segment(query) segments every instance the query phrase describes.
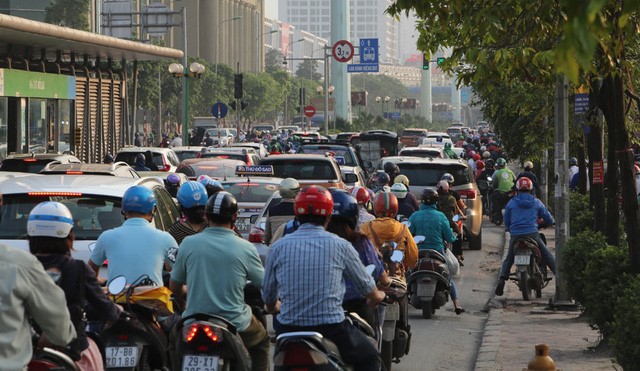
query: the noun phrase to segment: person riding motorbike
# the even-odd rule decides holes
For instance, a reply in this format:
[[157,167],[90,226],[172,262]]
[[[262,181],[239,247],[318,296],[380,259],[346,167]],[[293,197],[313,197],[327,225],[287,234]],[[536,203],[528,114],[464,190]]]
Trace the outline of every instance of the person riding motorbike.
[[452,146],[450,142],[445,142],[444,147],[443,153],[446,157],[444,158],[457,159],[458,157],[454,151],[453,152]]
[[[455,213],[461,215],[462,219],[466,221],[466,213],[467,207],[465,203],[462,199],[459,193],[453,189],[453,185],[455,180],[452,174],[446,173],[442,176],[441,180],[445,180],[449,186],[449,194],[454,197],[458,209]],[[455,256],[462,262],[464,259],[462,243],[462,239],[456,239],[452,244],[452,251]]]
[[264,237],[265,242],[269,244],[273,243],[272,238],[280,226],[293,219],[295,216],[293,205],[295,197],[300,190],[300,184],[295,178],[287,178],[282,180],[279,186],[279,193],[282,198],[280,203],[269,208],[266,223]]
[[418,253],[416,244],[407,227],[395,219],[398,212],[398,203],[397,199],[393,194],[384,192],[377,195],[374,199],[373,206],[376,219],[362,225],[361,230],[374,244],[379,251],[383,243],[388,242],[396,242],[398,245],[398,249],[404,251],[404,256],[402,268],[396,271],[398,278],[405,280],[405,271],[412,268],[416,265],[418,258]]
[[408,218],[418,209],[408,202],[407,195],[409,193],[405,185],[401,183],[395,183],[391,188],[391,193],[397,198],[398,202],[398,216],[402,216],[404,218]]
[[381,192],[388,192],[390,187],[389,185],[390,179],[389,175],[385,172],[379,172],[378,175],[375,188],[373,188],[374,195],[375,194],[377,194]]
[[[418,245],[418,250],[428,249],[432,249],[444,255],[445,253],[445,242],[453,243],[456,239],[449,222],[446,216],[441,212],[437,210],[438,198],[438,194],[434,189],[426,188],[422,193],[422,204],[419,211],[415,212],[409,219],[410,225],[409,230],[413,236],[421,235],[426,239]],[[457,294],[455,282],[450,277],[451,297],[457,315],[466,312],[461,306]]]
[[63,289],[66,299],[66,305],[78,337],[68,345],[69,354],[80,370],[99,370],[103,368],[103,359],[97,343],[85,334],[86,321],[85,316],[85,306],[87,301],[97,315],[106,323],[115,322],[119,317],[121,309],[106,296],[98,283],[95,273],[82,260],[72,259],[71,254],[75,237],[73,229],[73,218],[71,212],[64,204],[56,202],[42,202],[34,207],[30,213],[27,224],[27,232],[30,252],[35,255],[49,275],[58,286]]
[[516,182],[513,187],[514,191],[517,183],[517,180],[523,177],[526,177],[530,179],[533,185],[532,193],[535,197],[540,195],[540,188],[538,180],[536,176],[533,172],[533,163],[530,161],[526,161],[524,164],[524,171],[520,173],[516,176]]
[[[399,169],[398,165],[392,162],[385,162],[383,166],[384,172],[389,176],[389,180],[388,183],[392,180],[396,178],[400,173],[400,169]],[[386,184],[389,186],[393,185],[391,184]]]
[[168,233],[171,234],[178,244],[182,243],[183,239],[188,236],[201,232],[208,224],[205,218],[205,208],[208,198],[206,189],[201,183],[194,181],[188,181],[180,187],[177,193],[177,199],[181,210],[185,217],[184,220],[177,221],[169,228]]
[[458,225],[453,219],[454,215],[458,215],[462,218],[466,218],[464,216],[458,207],[455,199],[449,191],[449,186],[448,182],[441,180],[436,187],[439,198],[438,199],[437,207],[448,219],[451,227],[457,237],[454,243],[460,245],[455,248],[452,247],[452,251],[462,266],[464,258],[462,255],[461,238],[462,231]]
[[276,311],[277,299],[280,298],[279,326],[275,329],[278,335],[285,332],[310,331],[318,332],[336,344],[344,361],[354,366],[355,370],[380,370],[380,359],[376,348],[369,338],[346,319],[342,306],[345,290],[344,277],[350,278],[360,293],[366,297],[371,305],[376,305],[384,299],[385,294],[377,289],[373,278],[366,272],[355,250],[349,242],[325,230],[334,208],[332,196],[325,188],[318,186],[310,186],[302,189],[295,199],[294,204],[295,213],[300,226],[296,231],[285,236],[271,246],[266,262],[262,296],[267,308],[272,312]]
[[497,170],[492,176],[492,187],[493,191],[491,195],[492,215],[495,215],[502,212],[502,210],[509,200],[509,195],[515,183],[515,176],[511,170],[506,167],[506,160],[503,158],[497,158],[496,163]]
[[546,246],[538,231],[538,219],[542,218],[547,225],[553,225],[555,222],[545,205],[531,194],[532,186],[532,182],[528,177],[523,177],[517,180],[517,195],[512,198],[505,208],[504,222],[505,226],[505,230],[510,232],[510,241],[507,255],[501,267],[499,280],[495,292],[497,296],[503,295],[504,287],[514,261],[514,243],[517,238],[522,237],[527,237],[533,239],[537,242],[542,258],[544,262],[555,275],[556,270],[555,261],[553,256]]
[[179,176],[177,174],[173,173],[168,175],[166,180],[165,183],[165,188],[173,198],[177,198],[177,193],[181,185],[181,180]]
[[375,216],[369,213],[368,209],[371,198],[371,194],[369,190],[363,187],[356,186],[351,189],[350,194],[356,199],[358,206],[358,218],[356,228],[356,230],[360,230],[362,224],[375,219]]
[[419,203],[415,195],[410,191],[410,187],[409,186],[410,182],[407,176],[400,174],[394,180],[394,185],[395,183],[399,183],[404,184],[407,190],[406,202],[413,206],[415,210],[419,210]]
[[241,338],[251,357],[253,371],[262,371],[269,370],[269,337],[263,325],[252,313],[250,306],[244,303],[244,288],[248,280],[259,288],[263,283],[264,272],[260,258],[254,245],[240,238],[231,230],[238,215],[238,207],[236,199],[230,193],[222,191],[209,198],[205,208],[208,225],[201,233],[185,238],[181,246],[181,251],[171,272],[170,289],[178,299],[185,295],[184,286],[186,283],[187,304],[182,316],[186,317],[198,313],[217,315],[227,319],[236,327]]
[[143,153],[139,153],[136,157],[135,161],[135,165],[133,169],[138,172],[143,171],[151,171],[151,169],[145,165],[145,156]]
[[97,275],[105,259],[109,261],[108,277],[109,281],[114,278],[122,275],[126,277],[126,282],[134,282],[145,275],[158,286],[163,286],[163,267],[169,272],[177,256],[178,244],[169,233],[156,229],[151,223],[156,212],[156,199],[152,190],[144,186],[131,186],[122,197],[122,211],[125,217],[125,222],[119,227],[102,232],[98,239],[92,252],[89,264]]

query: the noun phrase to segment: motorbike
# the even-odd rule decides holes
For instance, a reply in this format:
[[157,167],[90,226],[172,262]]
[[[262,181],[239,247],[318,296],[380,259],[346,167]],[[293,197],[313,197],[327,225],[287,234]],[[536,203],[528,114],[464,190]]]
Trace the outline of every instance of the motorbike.
[[[108,291],[114,301],[123,305],[125,309],[117,320],[110,326],[102,330],[101,337],[105,347],[105,361],[107,369],[130,370],[156,369],[169,370],[171,365],[169,357],[167,336],[155,316],[162,315],[169,316],[172,312],[171,302],[167,300],[171,292],[164,287],[157,287],[149,284],[153,283],[145,276],[140,277],[132,284],[127,287],[125,276],[119,276],[110,281],[108,285]],[[161,297],[167,297],[163,301]]]
[[[522,294],[523,300],[530,301],[532,290],[537,298],[541,298],[542,295],[541,290],[546,287],[551,279],[547,275],[547,271],[546,266],[542,259],[540,250],[536,240],[528,237],[520,237],[515,239],[514,244],[514,262],[516,269],[514,273],[511,273],[509,279],[515,281],[519,288]],[[545,227],[541,224],[540,228]],[[540,235],[544,238],[544,234]]]
[[65,370],[74,371],[78,369],[73,360],[68,355],[61,351],[47,347],[40,349],[35,349],[32,358],[27,366],[28,371],[34,371],[57,370],[61,371]]
[[489,216],[491,208],[490,203],[490,196],[489,198],[490,186],[492,181],[491,177],[487,177],[487,180],[477,180],[476,182],[479,190],[482,196],[483,210],[483,215]]
[[503,221],[503,215],[502,211],[509,201],[513,196],[513,192],[509,192],[505,193],[500,192],[495,188],[491,193],[491,198],[490,221],[498,226],[502,225]]
[[[445,305],[449,298],[450,286],[450,274],[448,270],[445,257],[436,250],[429,249],[419,250],[419,259],[415,268],[411,270],[407,283],[410,298],[409,302],[415,309],[422,309],[422,317],[430,320],[437,309]],[[416,245],[425,241],[425,236],[415,236]]]

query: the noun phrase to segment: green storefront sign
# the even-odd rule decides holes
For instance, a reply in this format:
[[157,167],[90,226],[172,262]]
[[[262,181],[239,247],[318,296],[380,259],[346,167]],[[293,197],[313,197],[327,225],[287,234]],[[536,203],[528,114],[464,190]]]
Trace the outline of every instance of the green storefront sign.
[[6,69],[0,69],[0,97],[25,97],[42,98],[65,99],[71,99],[75,100],[76,92],[75,87],[76,81],[74,76],[70,76],[18,70]]

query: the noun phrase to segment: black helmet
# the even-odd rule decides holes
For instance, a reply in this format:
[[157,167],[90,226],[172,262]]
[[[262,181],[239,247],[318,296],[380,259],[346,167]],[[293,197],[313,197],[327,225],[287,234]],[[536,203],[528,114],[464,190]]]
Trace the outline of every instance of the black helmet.
[[388,174],[385,172],[383,172],[379,174],[377,181],[378,185],[382,186],[386,185],[390,182],[390,178]]
[[338,219],[346,221],[350,228],[355,230],[357,225],[359,210],[356,198],[344,190],[335,188],[329,190],[333,199],[334,206],[332,214],[332,220]]
[[230,192],[220,191],[209,198],[205,207],[205,211],[208,216],[232,217],[238,210],[237,202],[235,198]]
[[569,160],[569,165],[572,166],[577,166],[578,162],[577,158],[573,157],[572,156]]
[[425,188],[422,192],[421,197],[421,201],[426,205],[433,205],[437,203],[438,199],[438,194],[436,190],[431,188]]
[[[390,162],[386,162],[383,167],[384,171],[385,172],[390,175],[390,176],[391,178],[395,178],[395,176],[396,173],[397,175],[400,171],[398,166],[394,163]],[[391,176],[392,175],[394,175],[394,176]]]

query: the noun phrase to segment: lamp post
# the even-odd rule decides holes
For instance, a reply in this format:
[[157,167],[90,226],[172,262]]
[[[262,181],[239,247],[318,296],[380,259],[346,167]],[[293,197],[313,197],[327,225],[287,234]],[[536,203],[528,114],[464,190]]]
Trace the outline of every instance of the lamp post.
[[219,52],[220,33],[220,29],[221,25],[227,22],[229,22],[239,20],[243,17],[239,16],[235,16],[235,17],[228,19],[222,21],[218,23],[217,28],[216,37],[215,58],[216,65],[215,66],[215,73],[217,76],[218,70],[218,64],[220,63]]
[[289,42],[286,46],[284,52],[284,56],[283,65],[287,66],[288,51],[289,47],[293,44],[299,42],[301,42],[305,40],[304,38],[300,38],[300,39]]
[[280,30],[274,29],[276,30],[272,30],[265,32],[263,32],[259,34],[256,40],[257,51],[256,52],[256,73],[259,72],[260,68],[260,61],[261,57],[260,48],[260,43],[262,39],[262,36],[266,34],[271,34],[276,33]]
[[199,63],[194,62],[186,68],[186,53],[182,64],[172,63],[168,68],[169,72],[175,77],[182,77],[183,79],[182,101],[183,109],[183,141],[184,145],[189,145],[188,126],[188,77],[201,77],[205,71],[205,67]]

